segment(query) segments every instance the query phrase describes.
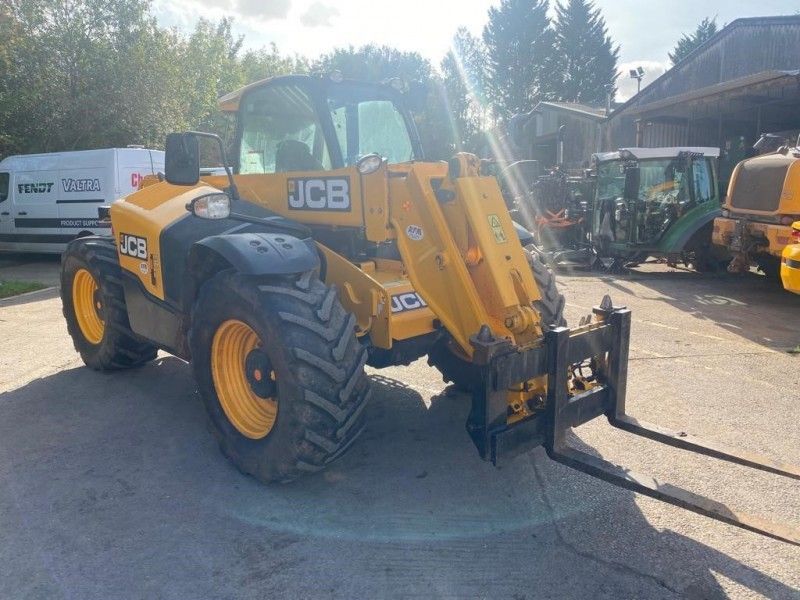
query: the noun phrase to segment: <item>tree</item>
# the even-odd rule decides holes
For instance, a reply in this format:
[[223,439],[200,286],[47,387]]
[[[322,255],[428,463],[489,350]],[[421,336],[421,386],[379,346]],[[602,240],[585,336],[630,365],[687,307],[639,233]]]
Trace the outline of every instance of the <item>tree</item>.
[[347,78],[380,82],[397,76],[409,83],[409,91],[406,96],[413,113],[425,156],[429,159],[445,159],[451,157],[454,147],[454,136],[449,124],[447,109],[443,101],[444,93],[442,82],[434,72],[431,63],[416,52],[405,52],[385,46],[367,45],[357,49],[353,47],[336,49],[332,52],[321,56],[313,65],[313,70],[323,72],[338,70]]
[[556,3],[555,46],[555,63],[560,79],[558,90],[560,100],[586,103],[592,105],[604,105],[608,91],[613,96],[615,91],[614,84],[618,76],[617,65],[619,54],[619,46],[614,46],[601,13],[590,0],[568,0]]
[[292,57],[281,55],[273,42],[269,47],[247,51],[240,60],[245,82],[250,83],[278,75],[305,73],[310,69],[307,59],[296,56]]
[[10,10],[15,38],[6,50],[10,59],[0,66],[0,107],[0,128],[5,134],[0,153],[68,150],[153,142],[162,143],[168,126],[181,117],[182,107],[168,84],[179,72],[173,51],[180,38],[173,32],[158,28],[145,0],[10,0]]
[[159,149],[168,132],[200,128],[221,134],[233,133],[232,120],[218,111],[217,100],[221,96],[257,79],[306,69],[305,60],[281,56],[274,46],[240,56],[242,39],[232,33],[232,21],[226,18],[216,23],[201,19],[189,36],[158,26],[150,11],[150,0],[8,0],[0,5],[0,157],[13,153],[44,152],[140,144]]
[[672,52],[668,54],[673,66],[679,62],[689,54],[716,34],[718,30],[716,22],[716,17],[710,19],[706,17],[699,23],[694,32],[682,35]]
[[486,93],[485,50],[481,41],[462,27],[457,30],[451,48],[442,61],[441,68],[443,79],[443,88],[457,145],[461,149],[476,151],[480,140],[481,131],[486,125]]
[[487,49],[488,92],[496,114],[506,119],[514,114],[530,111],[538,100],[552,97],[557,87],[557,75],[553,55],[554,33],[548,16],[548,0],[501,0],[499,7],[489,9],[489,19],[483,31],[483,39]]

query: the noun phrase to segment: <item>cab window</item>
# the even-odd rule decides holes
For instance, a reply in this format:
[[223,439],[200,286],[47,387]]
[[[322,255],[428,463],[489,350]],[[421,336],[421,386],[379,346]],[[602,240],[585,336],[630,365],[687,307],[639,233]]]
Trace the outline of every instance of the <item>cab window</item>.
[[4,202],[8,198],[9,194],[9,185],[10,177],[9,173],[4,173],[0,172],[0,202]]
[[692,162],[692,170],[694,181],[694,190],[695,198],[698,203],[709,201],[715,197],[715,193],[713,179],[713,171],[711,161],[705,158],[701,158]]
[[328,107],[344,161],[347,166],[355,164],[359,158],[367,154],[376,153],[383,157],[390,163],[401,163],[415,159],[407,123],[403,115],[391,99],[385,96],[383,92],[372,87],[352,85],[330,88],[328,95]]
[[331,160],[322,129],[311,98],[301,87],[289,84],[268,86],[250,93],[244,99],[240,112],[242,123],[239,163],[239,172],[243,174],[256,174],[296,171],[312,171],[327,170],[331,168]]

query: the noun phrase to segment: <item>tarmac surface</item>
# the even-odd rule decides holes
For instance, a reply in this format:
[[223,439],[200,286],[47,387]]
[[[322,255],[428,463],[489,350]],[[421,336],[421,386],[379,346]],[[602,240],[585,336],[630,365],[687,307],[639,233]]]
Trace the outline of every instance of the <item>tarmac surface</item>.
[[[221,456],[206,428],[203,410],[187,364],[167,355],[138,370],[103,375],[83,367],[67,335],[56,290],[47,290],[0,303],[0,598],[692,598],[800,598],[800,549],[639,496],[551,462],[540,449],[495,468],[480,461],[465,431],[468,400],[449,389],[423,359],[408,367],[371,371],[376,393],[367,409],[367,430],[348,454],[325,471],[288,485],[264,486],[238,472]],[[800,356],[787,352],[800,344],[800,298],[781,291],[759,276],[717,277],[648,266],[628,276],[560,275],[569,323],[574,323],[606,294],[634,311],[627,408],[634,416],[788,462],[800,463]],[[633,469],[711,496],[741,510],[800,527],[800,483],[672,449],[615,430],[598,420],[575,430],[571,444]],[[55,278],[58,261],[40,261],[41,277]]]

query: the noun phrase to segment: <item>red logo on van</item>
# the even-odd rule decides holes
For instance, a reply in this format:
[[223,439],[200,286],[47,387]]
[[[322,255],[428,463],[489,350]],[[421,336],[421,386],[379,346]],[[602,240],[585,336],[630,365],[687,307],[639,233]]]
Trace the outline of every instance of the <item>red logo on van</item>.
[[131,185],[134,189],[138,189],[141,183],[144,178],[144,176],[138,173],[132,173],[131,176]]

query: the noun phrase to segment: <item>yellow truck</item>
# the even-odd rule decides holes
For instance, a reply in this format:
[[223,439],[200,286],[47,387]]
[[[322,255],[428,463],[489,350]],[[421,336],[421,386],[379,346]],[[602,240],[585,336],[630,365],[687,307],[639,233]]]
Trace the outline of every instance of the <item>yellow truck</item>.
[[781,266],[781,278],[784,288],[789,291],[800,295],[800,221],[795,221],[792,226],[791,237],[792,243],[783,248]]
[[792,224],[800,219],[800,147],[791,148],[784,146],[775,152],[747,159],[739,163],[734,170],[729,185],[727,197],[722,208],[722,215],[714,220],[713,243],[728,248],[734,258],[727,269],[732,272],[745,272],[754,264],[768,276],[777,279],[781,273],[781,261],[784,250],[792,241]]

